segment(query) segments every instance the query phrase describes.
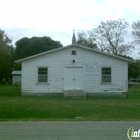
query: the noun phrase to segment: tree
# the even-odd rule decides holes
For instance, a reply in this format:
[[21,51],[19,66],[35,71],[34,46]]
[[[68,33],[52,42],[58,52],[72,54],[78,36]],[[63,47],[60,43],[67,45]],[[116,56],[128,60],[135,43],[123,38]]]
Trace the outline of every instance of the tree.
[[[136,60],[135,62],[128,63],[128,79],[135,78],[139,77],[140,75],[140,60]],[[120,56],[134,61],[134,59],[132,57],[124,55],[118,55]]]
[[131,78],[138,79],[136,78],[140,77],[140,60],[136,60],[134,64],[134,61],[133,63],[129,63],[128,68],[128,74],[129,80]]
[[8,38],[8,37],[3,30],[0,30],[0,83],[4,77],[7,81],[11,76],[11,74],[13,66],[13,56],[14,50],[13,46],[10,45],[12,40]]
[[96,28],[89,31],[88,32],[91,39],[94,40],[97,45],[98,49],[102,51],[108,51],[106,52],[110,53],[117,55],[120,54],[125,55],[130,50],[132,46],[127,44],[124,44],[124,36],[126,33],[127,32],[126,29],[128,27],[128,23],[123,19],[120,19],[116,20],[108,20],[105,22],[101,22],[99,26]]
[[49,37],[43,36],[45,37],[35,37],[29,38],[25,37],[21,39],[16,42],[15,55],[15,59],[19,59],[33,55],[47,51],[57,48],[62,47],[62,44],[58,41],[53,40]]
[[132,35],[134,39],[134,42],[138,44],[140,44],[140,21],[135,21],[137,22],[133,22],[132,27]]
[[97,46],[91,38],[87,37],[87,34],[86,33],[82,31],[83,32],[79,32],[78,35],[77,45],[78,44],[86,47],[93,48],[97,48]]

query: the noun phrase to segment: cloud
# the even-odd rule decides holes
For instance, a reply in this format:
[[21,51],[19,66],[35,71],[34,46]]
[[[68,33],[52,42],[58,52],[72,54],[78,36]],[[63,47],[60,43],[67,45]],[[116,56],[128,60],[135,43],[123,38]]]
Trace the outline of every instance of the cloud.
[[103,21],[121,18],[125,18],[130,22],[135,21],[139,19],[140,11],[139,4],[139,0],[131,0],[127,1],[117,0],[75,0],[33,0],[16,0],[8,1],[10,0],[5,0],[1,2],[0,14],[1,20],[0,25],[1,29],[5,30],[8,35],[15,41],[25,36],[29,37],[36,36],[49,36],[54,39],[59,40],[65,45],[71,43],[71,39],[73,28],[77,32],[81,30],[85,30],[84,31],[92,29],[96,27]]
[[[12,45],[15,46],[16,41],[24,37],[26,37],[30,38],[34,36],[41,37],[46,36],[50,37],[54,40],[59,41],[64,45],[66,45],[71,44],[72,32],[72,31],[67,32],[65,31],[60,31],[62,32],[58,31],[52,32],[50,29],[50,31],[48,30],[44,31],[32,29],[28,28],[29,29],[25,28],[20,28],[16,29],[5,29],[5,31],[9,38],[12,39]],[[62,35],[64,36],[61,36]]]

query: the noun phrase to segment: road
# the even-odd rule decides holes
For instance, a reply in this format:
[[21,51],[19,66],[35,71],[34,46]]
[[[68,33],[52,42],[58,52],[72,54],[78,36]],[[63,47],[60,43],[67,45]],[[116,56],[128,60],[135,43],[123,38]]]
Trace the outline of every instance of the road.
[[54,122],[50,121],[50,122],[45,121],[39,122],[20,122],[17,121],[13,122],[0,122],[0,140],[128,140],[127,135],[127,130],[131,127],[135,128],[135,130],[136,130],[140,129],[140,122],[126,122],[122,121],[116,122],[112,121],[112,122],[103,121],[99,122],[89,122],[91,121],[85,122],[66,122],[60,121]]

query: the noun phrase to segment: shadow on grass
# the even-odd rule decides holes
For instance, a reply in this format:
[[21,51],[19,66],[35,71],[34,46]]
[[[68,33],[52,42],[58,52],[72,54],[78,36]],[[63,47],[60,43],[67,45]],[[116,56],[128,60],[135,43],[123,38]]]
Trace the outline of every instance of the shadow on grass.
[[16,87],[17,86],[9,85],[0,85],[0,96],[21,96],[21,89]]

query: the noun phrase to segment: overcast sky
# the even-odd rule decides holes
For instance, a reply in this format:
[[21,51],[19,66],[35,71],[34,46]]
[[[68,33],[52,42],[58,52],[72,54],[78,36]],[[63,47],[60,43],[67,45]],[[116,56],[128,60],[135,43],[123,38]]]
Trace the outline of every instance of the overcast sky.
[[67,45],[71,44],[72,33],[74,29],[78,34],[78,31],[86,31],[95,28],[99,25],[101,21],[111,20],[121,18],[125,18],[130,24],[134,21],[140,20],[140,0],[0,0],[0,29],[5,30],[6,34],[13,40],[13,44],[18,40],[23,37],[44,36],[48,36],[55,40],[61,41],[63,45]]

